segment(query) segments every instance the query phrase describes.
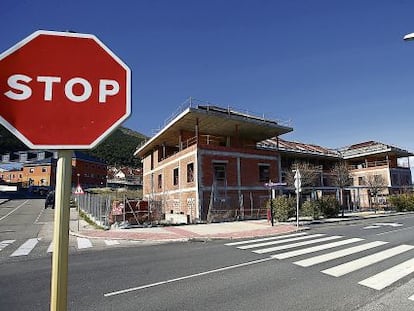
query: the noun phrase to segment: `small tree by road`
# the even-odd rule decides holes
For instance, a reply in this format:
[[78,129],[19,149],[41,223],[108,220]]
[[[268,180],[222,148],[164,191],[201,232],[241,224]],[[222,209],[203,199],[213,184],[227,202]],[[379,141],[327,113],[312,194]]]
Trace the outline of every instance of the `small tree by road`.
[[340,192],[340,204],[342,213],[342,217],[344,217],[344,203],[343,196],[344,188],[348,186],[350,186],[352,178],[348,167],[345,162],[340,162],[336,164],[335,165],[331,171],[332,182],[334,186],[339,188]]
[[[368,175],[366,179],[366,186],[368,187],[369,199],[369,204],[371,208],[373,204],[375,213],[376,213],[378,206],[378,194],[382,192],[387,186],[387,184],[383,176],[379,175]],[[374,202],[373,203],[371,197],[375,198]]]
[[318,178],[319,176],[319,172],[317,168],[315,166],[308,162],[304,162],[296,161],[298,162],[294,162],[291,166],[290,171],[286,172],[286,182],[288,186],[294,187],[294,182],[295,170],[299,170],[301,175],[301,186],[302,188],[307,187],[314,187],[317,183]]

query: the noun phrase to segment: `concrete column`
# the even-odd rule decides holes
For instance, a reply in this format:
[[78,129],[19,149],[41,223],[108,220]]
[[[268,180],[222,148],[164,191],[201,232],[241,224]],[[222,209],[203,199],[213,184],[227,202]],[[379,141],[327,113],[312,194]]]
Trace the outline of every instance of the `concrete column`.
[[241,161],[240,157],[237,157],[237,180],[238,194],[239,199],[241,195]]
[[179,151],[182,151],[183,147],[182,136],[182,132],[180,129],[179,136]]
[[196,140],[197,145],[199,141],[199,118],[196,118],[195,132]]
[[240,147],[240,143],[239,130],[238,124],[236,124],[235,127],[235,135],[236,143],[236,147]]

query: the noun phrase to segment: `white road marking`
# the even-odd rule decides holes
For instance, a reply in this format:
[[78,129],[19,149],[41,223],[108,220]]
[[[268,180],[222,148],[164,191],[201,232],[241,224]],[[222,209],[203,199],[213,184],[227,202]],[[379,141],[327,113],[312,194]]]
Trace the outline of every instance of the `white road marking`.
[[14,209],[7,214],[0,218],[0,222],[1,221],[6,218],[10,215],[16,211],[28,202],[30,200],[27,200],[25,201]]
[[286,238],[291,237],[306,235],[306,233],[305,233],[301,232],[303,233],[298,233],[285,235],[269,237],[250,240],[241,241],[237,242],[233,242],[225,244],[227,246],[235,246],[240,245],[253,243],[258,242],[262,242],[266,241],[282,239]]
[[90,240],[86,238],[83,238],[77,237],[77,241],[78,249],[84,249],[93,247],[93,246]]
[[382,222],[384,223],[376,223],[373,225],[383,226],[398,227],[404,226],[402,225],[404,224],[396,223],[388,223]]
[[28,240],[23,244],[14,252],[10,255],[10,257],[25,256],[29,254],[41,239],[39,238],[33,238]]
[[291,244],[278,246],[269,248],[261,249],[252,252],[259,254],[262,254],[287,249],[313,244],[341,238],[343,236],[329,236],[331,237],[327,237],[313,240],[309,241],[305,241]]
[[408,298],[408,299],[414,301],[414,295],[413,295]]
[[45,223],[40,223],[38,222],[40,218],[45,210],[46,209],[41,209],[41,210],[36,219],[33,223],[34,224],[43,224]]
[[15,242],[15,240],[4,240],[0,242],[0,251],[2,250],[9,245]]
[[375,235],[384,235],[390,233],[398,232],[413,229],[414,227],[414,226],[409,226],[411,227],[408,227],[392,230],[384,232],[378,233]]
[[179,281],[193,278],[210,274],[229,270],[256,264],[272,260],[275,260],[269,257],[267,258],[261,259],[248,262],[224,267],[203,272],[185,276],[177,278],[159,282],[131,288],[117,291],[111,292],[104,294],[104,297],[109,297],[126,293],[136,291],[153,287],[171,283]]
[[294,262],[294,264],[304,267],[307,267],[322,263],[329,261],[349,255],[367,250],[373,248],[383,245],[389,242],[375,241],[357,246],[337,251],[317,256],[302,260]]
[[393,267],[375,275],[362,281],[357,283],[377,290],[381,290],[392,284],[404,277],[414,272],[414,258],[413,258]]
[[389,226],[390,227],[399,227],[403,226],[403,224],[397,223],[387,223],[383,222],[385,223],[373,223],[375,224],[368,226],[362,228],[365,229],[377,229],[377,228]]
[[298,250],[282,253],[275,255],[270,256],[277,259],[284,259],[302,255],[311,253],[319,251],[336,247],[349,244],[358,242],[364,240],[360,238],[350,238],[352,239],[348,239],[340,241],[311,247]]
[[53,251],[53,241],[52,241],[49,246],[47,250],[47,253],[52,253]]
[[332,276],[337,277],[341,276],[368,266],[379,262],[389,258],[405,252],[414,248],[414,246],[408,245],[401,245],[377,253],[354,260],[322,271],[321,272]]
[[118,245],[120,244],[120,242],[116,240],[104,240],[104,241],[107,246]]
[[371,225],[369,226],[363,227],[363,229],[376,229],[381,227],[377,225]]
[[324,236],[326,234],[316,234],[312,235],[309,235],[298,237],[291,238],[280,240],[266,242],[248,245],[240,246],[236,248],[243,249],[247,249],[256,248],[273,245],[282,244],[288,242],[298,241],[301,240],[310,239],[312,238]]

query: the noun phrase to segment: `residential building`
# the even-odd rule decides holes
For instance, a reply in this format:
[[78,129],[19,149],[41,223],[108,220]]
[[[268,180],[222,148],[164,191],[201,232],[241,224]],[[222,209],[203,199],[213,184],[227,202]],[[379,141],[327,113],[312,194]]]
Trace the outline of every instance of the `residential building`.
[[6,168],[4,172],[0,173],[0,177],[7,183],[15,184],[19,184],[24,187],[35,186],[54,186],[55,181],[54,179],[56,168],[56,159],[53,152],[47,151],[21,151],[2,155],[2,161],[0,165]]
[[351,178],[351,184],[346,188],[345,197],[345,203],[350,210],[370,208],[372,204],[372,199],[371,197],[373,185],[369,181],[374,179],[374,175],[381,178],[376,178],[376,183],[382,179],[383,183],[376,185],[379,189],[380,200],[383,207],[387,202],[387,198],[390,194],[399,193],[412,189],[412,182],[409,157],[414,155],[414,154],[406,150],[390,145],[378,142],[372,141],[365,142],[338,149],[330,149],[316,145],[297,142],[287,141],[277,137],[261,141],[258,145],[266,149],[272,149],[280,153],[281,159],[281,169],[282,175],[281,180],[285,182],[285,176],[288,171],[292,169],[292,164],[299,161],[309,163],[318,171],[320,178],[314,185],[316,189],[323,192],[332,191],[334,184],[332,181],[332,169],[339,161],[343,161],[347,164]]
[[[7,183],[18,184],[23,187],[36,186],[55,186],[56,173],[57,151],[43,151],[45,150],[35,151],[30,151],[22,151],[2,156],[2,161],[0,165],[4,169],[0,173],[0,179]],[[107,171],[106,164],[102,161],[78,151],[74,151],[72,158],[72,184],[75,185],[79,182],[84,187],[98,187],[106,185],[106,175]],[[9,159],[15,159],[12,161]]]
[[331,170],[338,161],[339,155],[337,151],[313,144],[308,144],[285,140],[279,137],[272,137],[258,143],[258,148],[273,150],[279,153],[281,158],[281,170],[280,168],[281,175],[279,179],[282,183],[286,183],[286,176],[292,169],[295,163],[301,162],[308,163],[317,171],[318,177],[314,185],[316,187],[327,187],[332,186],[331,179]]
[[351,202],[357,206],[365,208],[371,207],[372,199],[370,198],[374,187],[378,187],[382,205],[386,205],[387,201],[386,199],[389,194],[400,193],[412,188],[412,179],[410,167],[409,157],[414,155],[413,153],[395,146],[373,141],[368,141],[337,150],[340,155],[347,163],[353,178],[351,187],[349,188],[351,196]]
[[284,140],[279,137],[293,130],[290,126],[274,120],[226,108],[190,101],[189,106],[182,109],[153,137],[138,148],[134,155],[142,158],[143,168],[143,197],[150,202],[150,206],[164,214],[166,219],[179,219],[186,218],[186,222],[195,222],[216,219],[257,216],[261,214],[269,197],[269,190],[264,186],[268,181],[285,182],[288,171],[292,169],[292,164],[299,161],[311,163],[318,171],[319,177],[314,187],[320,193],[328,192],[335,195],[338,191],[333,186],[331,169],[342,160],[348,164],[353,178],[353,184],[346,188],[346,203],[349,209],[361,209],[370,207],[370,188],[360,182],[369,176],[381,174],[387,182],[382,191],[385,201],[387,195],[412,187],[411,174],[407,160],[413,154],[405,150],[377,142],[368,142],[339,149],[330,149],[316,145]]
[[142,168],[120,167],[122,168],[110,167],[107,174],[107,186],[113,188],[118,188],[137,189],[142,188]]
[[72,184],[80,184],[83,188],[96,187],[106,187],[107,165],[104,161],[94,157],[78,151],[74,151],[72,158]]
[[177,115],[157,134],[137,150],[135,154],[143,159],[143,196],[151,202],[153,208],[159,207],[168,219],[173,219],[176,214],[187,218],[187,222],[205,221],[207,218],[233,216],[238,212],[241,216],[257,214],[263,209],[270,192],[263,185],[270,180],[279,181],[280,175],[280,157],[278,152],[257,148],[257,142],[289,132],[293,129],[277,121],[233,110],[205,104],[191,104]]

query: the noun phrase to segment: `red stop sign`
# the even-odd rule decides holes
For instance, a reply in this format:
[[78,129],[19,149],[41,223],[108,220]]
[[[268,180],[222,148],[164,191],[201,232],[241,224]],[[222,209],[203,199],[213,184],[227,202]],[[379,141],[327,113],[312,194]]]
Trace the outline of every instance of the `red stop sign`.
[[131,78],[130,69],[118,57],[93,35],[61,32],[37,31],[0,55],[0,122],[32,149],[87,149],[95,146],[130,115],[131,107]]

